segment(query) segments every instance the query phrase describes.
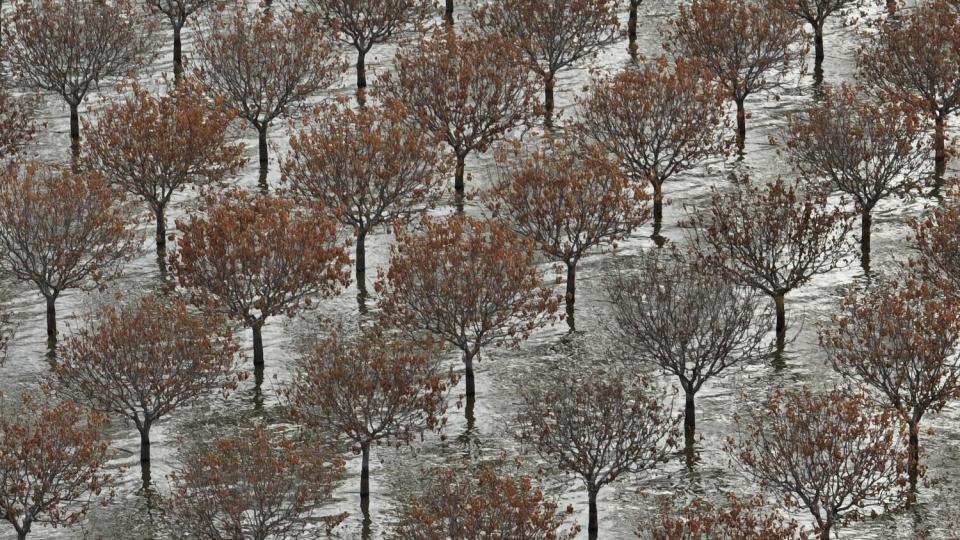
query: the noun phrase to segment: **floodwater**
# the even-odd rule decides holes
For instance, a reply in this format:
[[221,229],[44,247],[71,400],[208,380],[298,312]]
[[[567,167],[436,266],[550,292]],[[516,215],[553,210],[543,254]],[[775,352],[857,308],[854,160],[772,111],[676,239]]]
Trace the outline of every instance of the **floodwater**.
[[[580,264],[575,334],[563,322],[539,331],[518,350],[490,349],[478,367],[477,427],[470,437],[461,437],[466,425],[452,395],[446,437],[431,436],[407,449],[374,448],[371,463],[371,513],[373,538],[380,538],[387,532],[398,502],[412,491],[424,466],[495,457],[503,448],[513,453],[525,451],[511,437],[518,388],[552,369],[583,370],[598,358],[611,319],[601,281],[615,259],[626,261],[653,244],[649,224],[618,246],[616,253],[595,253]],[[790,342],[781,361],[749,364],[707,384],[698,395],[699,462],[689,470],[680,457],[650,473],[626,476],[599,492],[600,538],[630,538],[640,522],[655,511],[654,495],[673,493],[715,496],[720,489],[751,493],[754,488],[731,464],[720,446],[731,431],[733,413],[743,407],[755,407],[771,389],[805,384],[824,389],[837,381],[816,345],[816,323],[829,315],[847,286],[860,286],[866,280],[853,251],[847,265],[787,295]],[[76,538],[87,535],[121,539],[165,538],[156,495],[170,492],[166,476],[177,464],[177,449],[185,441],[196,441],[250,426],[253,421],[275,422],[276,391],[287,383],[301,344],[327,329],[331,320],[356,321],[360,317],[353,285],[335,298],[320,302],[317,310],[292,320],[270,319],[264,331],[266,362],[266,404],[255,408],[252,379],[227,399],[214,397],[200,405],[174,413],[153,428],[153,494],[140,491],[136,429],[117,421],[110,430],[114,457],[108,467],[120,477],[113,505],[94,509],[84,523],[69,529],[34,528],[31,539]],[[744,159],[708,160],[664,186],[670,203],[665,209],[663,233],[670,241],[683,242],[685,232],[678,224],[687,207],[705,202],[711,186],[725,187],[733,170],[768,179],[791,174],[768,140],[782,128],[785,114],[813,100],[811,51],[806,72],[794,71],[782,89],[748,98],[748,134]],[[843,538],[907,538],[925,530],[937,537],[957,536],[947,529],[957,514],[960,407],[952,403],[940,414],[930,416],[923,426],[936,432],[921,439],[929,477],[941,482],[923,490],[916,509],[840,529]],[[9,283],[7,305],[19,326],[6,363],[0,370],[0,389],[8,396],[35,391],[46,373],[43,298],[24,283]],[[102,303],[115,301],[116,294],[132,295],[157,288],[158,278],[150,220],[143,225],[144,253],[103,293],[66,292],[57,303],[62,335],[83,324],[83,317]],[[925,195],[881,202],[874,214],[873,269],[880,274],[910,254],[907,220],[939,201]],[[854,79],[853,54],[862,26],[841,24],[840,18],[827,22],[825,80],[831,84]],[[560,124],[576,116],[571,102],[589,78],[589,66],[615,72],[629,63],[625,39],[606,50],[594,61],[561,74],[556,103],[564,112]],[[46,124],[30,151],[47,161],[64,162],[69,158],[68,110],[56,97],[48,96],[39,118]],[[348,474],[325,513],[350,512],[339,532],[346,537],[359,537],[362,525],[359,503],[359,456],[348,455]],[[640,52],[648,56],[660,53],[659,29],[676,10],[675,0],[647,0],[640,13]],[[544,483],[547,491],[575,509],[574,518],[586,528],[587,498],[580,481],[548,468]],[[245,142],[251,162],[233,182],[243,187],[257,189],[256,132],[238,124],[234,135]],[[382,231],[367,238],[368,282],[386,263],[391,237]],[[489,154],[468,158],[468,190],[488,186],[495,170]],[[167,40],[158,59],[141,74],[142,82],[154,84],[171,71],[171,40]],[[280,122],[270,132],[272,145],[270,185],[278,183],[276,157],[284,152],[288,129]],[[396,45],[377,46],[367,58],[373,75],[388,70]],[[194,206],[196,194],[188,191],[176,199],[168,216],[170,226]],[[352,95],[354,76],[349,70],[330,94]],[[80,111],[85,116],[99,107],[103,94],[90,96]],[[184,49],[188,62],[192,49],[191,32],[186,30]],[[238,330],[250,358],[250,334]],[[0,526],[0,538],[12,537],[13,529]],[[457,354],[449,353],[450,366],[461,367]],[[466,212],[479,215],[483,209],[473,202]],[[793,517],[808,525],[808,516],[797,512]],[[539,464],[534,454],[528,454],[529,465]],[[552,265],[544,260],[543,271],[552,273]],[[658,375],[666,386],[674,381]],[[343,51],[352,60],[352,48]],[[450,204],[437,211],[450,212]]]

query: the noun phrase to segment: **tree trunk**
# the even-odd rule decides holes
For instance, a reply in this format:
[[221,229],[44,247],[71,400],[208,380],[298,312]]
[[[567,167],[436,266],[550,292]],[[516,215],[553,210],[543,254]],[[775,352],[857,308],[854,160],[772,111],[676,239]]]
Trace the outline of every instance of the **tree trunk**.
[[368,498],[370,493],[369,484],[369,467],[370,445],[368,442],[361,445],[362,457],[361,482],[360,493],[361,499]]
[[908,452],[908,475],[910,490],[911,494],[916,492],[919,474],[919,420],[915,416],[908,421],[908,426],[910,431],[909,435]]
[[17,536],[18,540],[26,540],[28,534],[26,530],[18,530],[17,532]]
[[252,325],[254,358],[254,366],[264,367],[263,347],[262,340],[262,322]]
[[476,396],[474,371],[473,366],[473,353],[464,353],[465,375],[466,397],[471,398]]
[[896,14],[897,8],[897,4],[896,0],[887,0],[886,4],[888,15],[892,16]]
[[576,271],[577,260],[566,261],[567,270],[566,291],[566,306],[571,309],[575,302],[575,293]]
[[445,7],[445,12],[444,17],[446,22],[451,25],[454,23],[453,14],[454,16],[454,0],[446,0]]
[[174,24],[173,33],[174,44],[173,45],[173,65],[175,81],[181,81],[183,73],[182,52],[182,47],[181,32],[182,26],[178,24]]
[[455,173],[455,191],[459,194],[463,194],[465,190],[464,178],[465,168],[465,162],[466,154],[459,154],[458,152],[457,157]]
[[151,459],[151,444],[149,435],[149,431],[151,427],[151,422],[145,421],[138,428],[141,443],[140,448],[140,464],[149,463]]
[[70,133],[71,143],[75,145],[79,145],[80,135],[80,128],[78,108],[78,104],[73,103],[69,103],[70,113]]
[[686,447],[691,448],[694,442],[695,428],[696,424],[695,417],[695,392],[689,390],[685,390],[684,432]]
[[820,540],[831,540],[831,530],[833,525],[832,521],[828,519],[823,528],[820,534]]
[[359,290],[361,281],[365,280],[365,239],[367,232],[365,228],[359,228],[356,235],[356,250],[355,254],[356,262],[356,268],[355,273]]
[[595,539],[598,537],[598,522],[597,499],[599,488],[592,486],[588,486],[589,507],[588,538]]
[[47,334],[48,339],[56,339],[57,333],[56,308],[55,304],[58,294],[54,293],[46,297],[46,312]]
[[258,127],[259,143],[259,160],[261,171],[266,171],[268,166],[269,157],[268,153],[267,136],[267,124],[265,123],[260,127]]
[[814,34],[815,56],[815,70],[820,71],[822,68],[823,61],[825,57],[823,37],[823,20],[818,23],[813,24]]
[[935,119],[935,133],[934,137],[935,157],[935,162],[938,166],[946,162],[945,139],[945,115],[937,113]]
[[737,115],[737,146],[741,151],[745,148],[746,125],[744,102],[744,99],[736,99]]
[[659,230],[662,224],[663,212],[662,204],[663,200],[662,186],[662,182],[657,179],[652,182],[654,190],[653,213],[654,223],[654,228]]
[[166,250],[166,235],[165,212],[165,205],[160,205],[155,209],[156,227],[156,249],[158,257],[164,257]]
[[554,109],[554,94],[555,80],[554,75],[548,74],[545,78],[545,100],[544,104],[545,116],[549,119],[551,117]]
[[868,269],[870,264],[871,240],[871,234],[872,218],[870,210],[866,209],[861,212],[861,263],[864,269]]
[[776,311],[776,328],[777,346],[782,349],[785,342],[786,331],[785,310],[785,300],[784,293],[779,293],[774,296]]
[[628,47],[631,54],[635,54],[638,48],[637,43],[638,10],[638,8],[641,0],[630,0],[628,24],[628,37],[629,43]]
[[367,85],[365,69],[365,59],[366,51],[361,48],[358,51],[356,68],[357,76],[357,85],[358,89],[366,88]]

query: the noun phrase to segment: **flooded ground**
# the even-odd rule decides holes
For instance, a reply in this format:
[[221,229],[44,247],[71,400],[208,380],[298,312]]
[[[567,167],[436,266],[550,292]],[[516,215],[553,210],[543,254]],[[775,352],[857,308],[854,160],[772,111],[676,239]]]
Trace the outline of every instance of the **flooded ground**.
[[[563,322],[538,332],[518,350],[493,349],[478,366],[477,429],[470,437],[458,437],[465,429],[462,413],[452,404],[445,439],[435,436],[405,449],[374,448],[371,475],[373,538],[380,538],[388,529],[397,501],[406,497],[427,465],[496,457],[502,448],[523,452],[510,435],[519,384],[535,381],[542,373],[558,369],[577,370],[598,359],[611,318],[601,282],[614,260],[626,261],[652,244],[649,225],[621,244],[615,253],[595,253],[580,264],[575,334]],[[652,495],[670,493],[714,495],[720,490],[753,491],[720,448],[738,408],[756,406],[771,389],[803,384],[828,388],[838,379],[826,366],[816,342],[816,322],[830,315],[844,287],[860,284],[865,278],[853,251],[847,266],[815,280],[786,297],[790,342],[780,362],[757,362],[710,383],[698,394],[699,464],[689,470],[679,458],[649,474],[628,476],[600,492],[600,538],[630,538],[638,523],[656,509]],[[288,381],[301,343],[324,331],[330,319],[356,320],[359,315],[354,286],[335,298],[321,303],[316,311],[292,320],[272,319],[264,330],[267,402],[261,409],[254,406],[252,380],[227,399],[216,398],[161,421],[153,430],[153,485],[157,493],[168,493],[167,475],[176,464],[176,454],[183,441],[208,439],[259,419],[272,422],[276,391]],[[769,141],[783,127],[785,114],[801,108],[812,99],[812,52],[806,73],[794,72],[781,90],[748,98],[748,131],[745,157],[712,160],[668,183],[663,233],[670,241],[683,242],[685,233],[678,223],[687,208],[703,203],[714,185],[724,188],[730,171],[745,172],[758,179],[792,175]],[[930,476],[941,484],[924,490],[915,510],[841,529],[841,538],[906,538],[927,529],[937,537],[950,536],[944,528],[958,512],[960,406],[953,404],[924,423],[936,432],[922,440]],[[140,491],[136,430],[117,421],[110,431],[116,455],[109,466],[121,475],[116,499],[110,507],[95,509],[83,525],[70,529],[34,528],[31,539],[76,538],[84,534],[133,539],[164,538],[155,497]],[[9,395],[37,391],[38,381],[46,375],[44,305],[38,293],[23,284],[11,283],[7,304],[19,327],[6,364],[0,370],[0,390]],[[66,292],[57,304],[64,336],[83,322],[83,317],[101,303],[155,288],[159,283],[150,221],[143,225],[145,252],[105,293]],[[881,273],[909,255],[907,219],[921,214],[935,199],[920,195],[908,200],[883,201],[874,213],[873,268]],[[589,79],[589,66],[615,72],[630,63],[625,39],[604,51],[596,60],[561,74],[556,98],[564,123],[577,115],[572,101]],[[827,22],[825,80],[831,84],[854,79],[853,55],[862,26],[844,25],[838,18]],[[48,96],[40,116],[46,125],[29,151],[50,162],[68,160],[68,109],[56,97]],[[359,456],[349,456],[347,479],[338,487],[328,513],[350,512],[340,531],[346,537],[359,537],[362,525],[359,507]],[[640,52],[648,56],[660,53],[659,29],[676,10],[675,0],[645,0],[640,21]],[[586,527],[587,499],[579,480],[551,471],[545,479],[547,489],[576,510],[575,518]],[[238,124],[234,135],[245,142],[251,162],[234,183],[254,190],[257,183],[256,132]],[[487,154],[468,158],[468,190],[485,188],[493,176],[493,162]],[[371,269],[384,267],[392,237],[382,232],[368,238],[367,265]],[[276,156],[284,153],[288,132],[281,122],[271,129],[273,149],[269,183],[278,184]],[[140,78],[156,83],[163,74],[172,72],[170,39],[156,62]],[[377,46],[367,58],[372,73],[388,71],[395,45]],[[168,215],[170,226],[194,205],[195,193],[179,195]],[[354,74],[348,71],[331,94],[353,94]],[[93,95],[81,109],[82,116],[97,108],[101,96]],[[190,33],[186,31],[184,49],[188,62],[192,48]],[[250,334],[238,331],[250,357]],[[477,215],[483,210],[474,202],[466,211]],[[459,368],[459,357],[451,351],[449,363]],[[8,538],[13,529],[0,527],[0,538]],[[805,514],[794,515],[803,524],[810,522]],[[552,273],[552,265],[544,260],[543,269]],[[674,381],[658,375],[665,385]],[[369,282],[377,272],[368,270]]]

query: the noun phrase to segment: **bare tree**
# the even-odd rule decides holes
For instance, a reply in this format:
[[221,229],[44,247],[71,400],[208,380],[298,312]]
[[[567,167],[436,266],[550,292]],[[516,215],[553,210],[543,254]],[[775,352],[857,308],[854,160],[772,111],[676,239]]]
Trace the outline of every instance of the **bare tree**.
[[0,169],[0,268],[9,277],[33,283],[46,300],[47,336],[53,340],[57,333],[55,302],[61,293],[68,289],[90,290],[102,286],[122,272],[123,266],[140,251],[140,238],[131,228],[131,215],[119,196],[99,174],[76,174],[67,170],[26,163]]
[[0,519],[9,522],[16,531],[18,540],[25,540],[35,523],[57,526],[69,526],[78,522],[95,503],[108,501],[113,496],[109,486],[112,481],[111,475],[103,471],[109,458],[109,444],[103,432],[107,419],[101,415],[88,412],[72,402],[41,403],[25,396],[19,406],[0,415]]
[[180,80],[184,71],[182,56],[181,32],[188,20],[197,13],[208,8],[221,8],[225,0],[145,0],[148,7],[153,11],[166,17],[170,22],[173,32],[173,64],[175,80]]
[[656,389],[644,378],[622,371],[595,370],[581,378],[561,373],[543,384],[524,390],[516,420],[519,426],[518,438],[523,442],[530,444],[543,459],[553,462],[563,471],[577,475],[583,480],[589,496],[589,517],[588,532],[591,539],[596,539],[598,530],[597,495],[602,487],[614,481],[624,474],[653,468],[658,463],[667,461],[670,448],[676,445],[674,439],[679,417],[674,417],[670,405],[662,403],[656,396]]
[[520,2],[509,0],[494,0],[479,8],[473,15],[480,28],[505,36],[512,36],[518,39],[531,69],[541,78],[545,88],[544,110],[548,119],[554,108],[554,91],[557,73],[597,53],[620,38],[617,11],[617,0],[527,0]]
[[628,275],[619,270],[605,285],[614,305],[614,313],[619,327],[616,334],[630,358],[656,367],[678,378],[685,395],[684,433],[689,460],[692,456],[695,428],[695,395],[707,381],[719,376],[727,369],[757,357],[769,325],[761,322],[757,312],[758,298],[753,294],[741,290],[724,276],[699,266],[694,260],[675,249],[665,250],[658,249],[643,254],[635,272]]
[[786,149],[792,160],[806,177],[813,179],[826,178],[833,188],[850,196],[861,217],[861,260],[865,269],[869,269],[872,210],[879,201],[890,196],[904,194],[919,183],[916,178],[928,155],[928,146],[917,142],[925,126],[919,111],[910,105],[888,101],[878,102],[870,100],[846,84],[835,90],[826,90],[823,99],[807,108],[803,113],[788,115]]
[[776,390],[763,405],[736,417],[738,433],[727,442],[727,450],[763,488],[775,491],[790,508],[806,508],[815,520],[814,532],[823,540],[830,540],[834,528],[871,515],[879,508],[890,509],[902,501],[904,465],[901,444],[902,424],[893,412],[872,410],[866,396],[845,394],[838,390],[820,394],[803,387],[797,390]]
[[747,97],[757,92],[779,87],[790,66],[805,55],[804,34],[796,19],[784,11],[770,9],[757,0],[693,0],[690,5],[681,4],[678,15],[665,32],[666,48],[676,56],[699,60],[710,70],[717,81],[724,88],[729,99],[733,99],[737,108],[737,144],[743,149],[746,132],[746,114],[744,104]]
[[814,70],[816,82],[822,82],[823,73],[822,66],[825,55],[823,37],[824,26],[828,18],[835,14],[841,13],[844,8],[856,6],[860,0],[770,0],[773,7],[779,9],[803,22],[810,24],[814,32],[815,64]]
[[26,86],[61,96],[70,108],[71,145],[76,154],[79,150],[80,127],[78,108],[88,93],[106,79],[126,76],[148,62],[155,49],[152,25],[144,21],[142,10],[130,0],[114,0],[110,2],[93,2],[85,0],[15,0],[13,14],[3,25],[3,36],[8,60],[15,76]]
[[813,276],[828,272],[837,267],[851,249],[847,235],[852,225],[851,216],[841,209],[828,207],[826,194],[818,190],[798,188],[779,179],[762,187],[746,179],[728,192],[714,191],[708,207],[691,215],[693,245],[701,260],[719,270],[735,283],[760,290],[775,301],[778,349],[784,347],[786,332],[785,295],[808,282]]
[[145,485],[149,482],[149,465],[151,453],[150,430],[156,422],[220,389],[230,388],[236,382],[229,379],[237,359],[237,347],[230,342],[231,335],[220,320],[213,317],[191,314],[185,302],[149,295],[131,304],[103,307],[88,327],[80,330],[64,344],[58,356],[51,361],[57,392],[77,401],[90,404],[94,409],[119,416],[133,423],[140,435],[140,460]]
[[264,183],[269,158],[267,132],[270,125],[279,115],[291,113],[290,109],[330,85],[345,68],[332,43],[318,28],[318,18],[298,11],[285,15],[277,15],[274,10],[265,10],[252,16],[242,8],[231,14],[212,13],[206,20],[209,29],[197,34],[196,51],[203,63],[196,76],[214,95],[221,95],[240,117],[248,121],[258,131],[261,178]]

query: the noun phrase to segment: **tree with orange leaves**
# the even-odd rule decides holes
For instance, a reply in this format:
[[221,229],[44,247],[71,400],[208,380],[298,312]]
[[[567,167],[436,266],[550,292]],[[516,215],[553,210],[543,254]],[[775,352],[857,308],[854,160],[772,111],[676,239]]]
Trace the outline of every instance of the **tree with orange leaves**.
[[822,100],[811,105],[801,113],[788,115],[786,151],[805,177],[815,181],[825,178],[831,187],[851,197],[861,218],[861,260],[865,269],[869,269],[872,210],[880,200],[895,195],[903,195],[919,183],[916,177],[927,159],[929,146],[917,142],[925,127],[920,111],[908,104],[886,101],[879,102],[867,99],[854,88],[844,85],[835,90],[827,89]]
[[118,306],[106,306],[99,311],[89,327],[82,329],[67,341],[51,363],[58,393],[89,405],[94,409],[119,416],[134,424],[140,436],[140,460],[145,486],[149,481],[149,465],[151,453],[150,429],[161,419],[219,389],[228,388],[236,382],[229,380],[237,358],[237,347],[230,342],[231,334],[217,317],[191,314],[185,301],[146,295],[134,303]]
[[83,125],[88,132],[87,149],[82,159],[85,168],[104,174],[114,186],[146,202],[156,219],[156,240],[158,259],[163,270],[166,250],[166,209],[173,195],[191,185],[202,185],[219,182],[239,169],[245,161],[242,144],[226,143],[226,131],[234,115],[219,99],[211,105],[200,86],[193,82],[181,81],[165,96],[158,96],[135,84],[130,95],[121,101],[112,103],[97,115],[96,122]]
[[107,501],[113,497],[109,487],[113,476],[103,471],[110,457],[109,444],[103,431],[107,423],[105,416],[89,412],[72,402],[41,403],[25,396],[19,406],[0,415],[0,519],[9,522],[16,531],[18,540],[25,540],[35,523],[57,526],[70,526],[80,521],[94,503]]
[[13,96],[4,89],[0,88],[0,159],[7,159],[17,154],[33,137],[35,130],[35,124],[33,104],[30,100]]
[[483,152],[514,129],[529,123],[536,92],[523,61],[523,54],[515,41],[498,35],[478,36],[468,32],[458,34],[449,29],[438,29],[422,38],[415,47],[397,52],[394,62],[395,72],[384,76],[383,93],[388,100],[395,100],[405,107],[415,128],[435,136],[449,146],[456,158],[455,189],[461,195],[464,190],[465,158],[472,152]]
[[878,401],[904,418],[909,426],[909,479],[911,491],[915,491],[921,473],[919,437],[921,421],[926,414],[940,411],[960,394],[960,314],[956,299],[942,296],[935,286],[905,276],[895,280],[885,281],[866,293],[852,292],[845,298],[830,324],[820,330],[820,340],[834,369],[846,378],[870,388]]
[[269,159],[267,132],[272,122],[281,115],[290,114],[293,107],[330,85],[345,68],[331,40],[318,29],[318,17],[298,11],[279,16],[274,10],[265,10],[253,16],[241,9],[231,14],[212,13],[207,20],[208,29],[197,34],[196,49],[202,64],[196,75],[209,91],[224,98],[240,117],[248,121],[258,132],[261,179],[264,183]]
[[724,96],[720,89],[709,80],[708,73],[696,62],[680,59],[671,64],[664,56],[627,69],[612,78],[596,78],[587,96],[580,100],[582,121],[592,138],[608,151],[619,156],[625,173],[637,184],[650,183],[654,191],[653,203],[654,235],[658,237],[662,221],[663,184],[675,176],[696,166],[702,159],[722,153],[724,148],[719,131],[724,124],[722,107]]
[[803,387],[796,390],[776,390],[762,406],[736,416],[737,435],[728,440],[726,449],[751,477],[763,487],[781,496],[788,508],[806,508],[814,518],[814,531],[821,540],[831,540],[834,529],[855,520],[869,517],[879,508],[890,510],[902,502],[904,465],[901,441],[902,423],[893,412],[876,410],[865,395],[847,395],[839,390],[821,393]]
[[814,71],[817,81],[822,81],[822,65],[825,55],[824,49],[823,34],[825,22],[834,14],[841,13],[844,8],[855,6],[859,0],[771,0],[772,6],[802,21],[811,25],[814,33],[815,63]]
[[300,210],[288,199],[264,195],[247,195],[237,189],[207,199],[206,216],[198,215],[176,222],[180,233],[177,242],[178,251],[170,255],[170,263],[180,285],[186,289],[193,303],[202,308],[220,312],[253,330],[254,367],[261,371],[264,365],[262,338],[262,328],[268,318],[279,315],[291,316],[311,304],[315,297],[333,295],[349,282],[349,274],[345,267],[349,262],[346,246],[338,239],[336,221],[318,211]]
[[0,172],[0,267],[6,276],[33,283],[46,300],[47,335],[52,341],[57,335],[56,302],[62,292],[68,289],[92,290],[120,275],[125,264],[140,252],[140,238],[130,226],[133,220],[128,208],[103,177],[95,173],[76,174],[67,170],[29,163],[3,168]]
[[666,46],[675,56],[701,61],[726,92],[728,99],[733,99],[737,109],[737,145],[742,149],[745,141],[746,129],[745,99],[756,92],[778,87],[792,64],[802,59],[805,54],[805,39],[801,26],[795,18],[783,11],[770,9],[758,0],[692,0],[691,4],[681,4],[677,15],[665,32]]
[[575,284],[577,264],[584,255],[593,249],[622,240],[648,219],[649,211],[645,206],[647,195],[642,188],[635,185],[621,172],[618,160],[610,158],[601,146],[574,141],[564,142],[551,139],[544,149],[535,151],[515,164],[505,163],[505,174],[487,195],[495,216],[503,218],[521,235],[531,239],[549,256],[566,265],[566,299],[568,316],[572,315],[575,298]]
[[184,70],[183,66],[181,33],[188,19],[207,8],[217,8],[223,5],[224,0],[145,0],[149,9],[167,18],[173,31],[173,67],[176,80],[180,80]]
[[473,402],[476,393],[473,364],[487,346],[497,343],[516,347],[535,330],[550,323],[559,301],[535,265],[534,243],[518,236],[506,225],[460,215],[438,219],[422,217],[419,230],[398,230],[396,245],[391,248],[389,270],[380,276],[375,288],[382,296],[380,306],[388,322],[411,335],[427,332],[459,349],[463,356],[468,406]]
[[597,53],[620,38],[617,10],[618,0],[527,0],[520,2],[509,0],[496,0],[482,6],[473,14],[480,28],[505,36],[515,36],[518,40],[530,67],[541,80],[545,89],[544,110],[548,119],[554,109],[554,90],[558,73]]
[[942,0],[934,0],[922,3],[895,21],[884,22],[874,36],[862,46],[857,55],[858,73],[862,80],[897,97],[910,101],[930,115],[935,123],[934,145],[937,170],[941,171],[945,167],[947,157],[945,137],[946,124],[950,115],[960,108],[960,15]]
[[444,374],[440,366],[440,349],[428,340],[407,340],[387,335],[382,328],[374,327],[353,338],[343,335],[342,329],[320,342],[300,364],[292,391],[291,410],[293,417],[309,427],[318,428],[348,441],[362,456],[360,496],[362,500],[369,498],[369,464],[371,445],[386,442],[408,444],[426,431],[439,430],[445,425],[446,403],[449,388],[457,383],[457,377],[450,371]]
[[376,227],[390,225],[400,219],[422,211],[437,201],[440,166],[440,156],[433,139],[406,124],[404,108],[394,102],[380,107],[366,107],[358,112],[345,105],[318,108],[307,125],[307,129],[290,137],[290,151],[282,166],[283,175],[295,194],[320,203],[332,211],[341,223],[353,229],[356,243],[356,273],[359,289],[365,290],[365,238]]
[[227,538],[280,538],[288,540],[318,537],[314,526],[318,520],[329,530],[341,522],[346,515],[315,518],[315,510],[330,501],[334,489],[344,473],[344,462],[308,442],[272,434],[265,426],[257,425],[252,431],[218,438],[207,445],[188,448],[182,455],[182,465],[171,474],[173,489],[169,502],[173,510],[166,515],[172,531],[207,540],[221,540]]
[[913,223],[914,231],[914,240],[920,255],[910,262],[918,271],[922,278],[932,284],[941,284],[947,294],[960,299],[960,205],[954,203],[936,208],[925,219],[917,220]]
[[781,540],[797,538],[801,540],[809,540],[809,537],[796,521],[786,519],[777,511],[767,507],[763,497],[757,496],[746,498],[728,492],[725,497],[727,504],[719,505],[698,497],[678,511],[670,497],[662,498],[658,505],[659,514],[641,525],[636,532],[636,536],[644,540]]

